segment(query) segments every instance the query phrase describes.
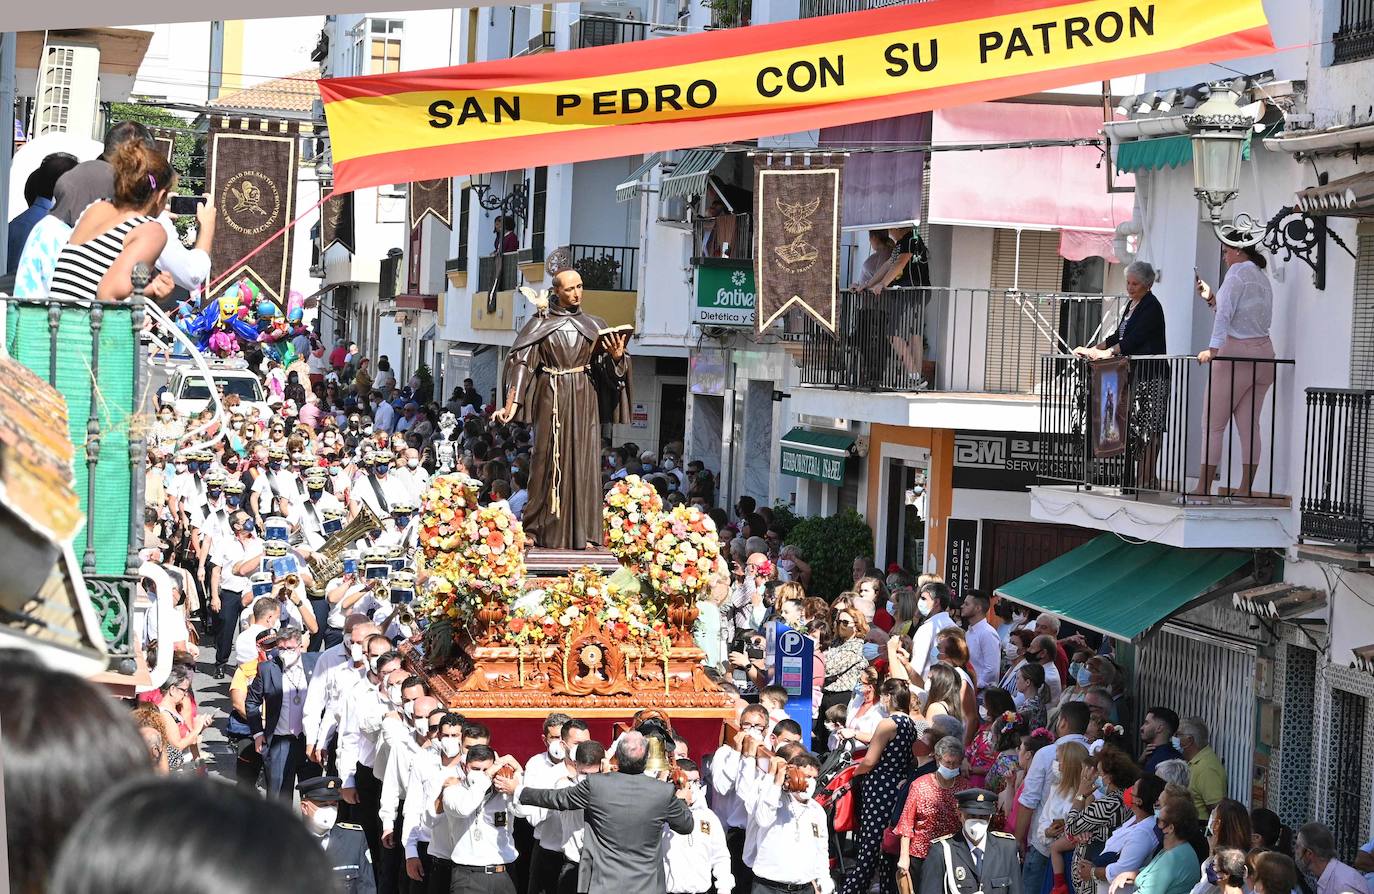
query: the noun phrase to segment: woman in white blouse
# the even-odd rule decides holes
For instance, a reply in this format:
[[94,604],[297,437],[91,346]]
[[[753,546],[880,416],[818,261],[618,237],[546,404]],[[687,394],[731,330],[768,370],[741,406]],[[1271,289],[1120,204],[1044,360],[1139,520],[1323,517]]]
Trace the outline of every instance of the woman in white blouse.
[[1208,396],[1204,400],[1206,437],[1196,495],[1209,495],[1215,472],[1228,441],[1226,433],[1234,418],[1244,467],[1240,487],[1223,493],[1250,495],[1260,456],[1260,417],[1268,391],[1275,381],[1274,350],[1269,336],[1272,317],[1273,291],[1264,269],[1268,261],[1254,246],[1242,248],[1224,246],[1223,257],[1228,266],[1221,287],[1215,291],[1198,277],[1196,285],[1199,294],[1216,313],[1209,346],[1198,354],[1199,363],[1212,364]]

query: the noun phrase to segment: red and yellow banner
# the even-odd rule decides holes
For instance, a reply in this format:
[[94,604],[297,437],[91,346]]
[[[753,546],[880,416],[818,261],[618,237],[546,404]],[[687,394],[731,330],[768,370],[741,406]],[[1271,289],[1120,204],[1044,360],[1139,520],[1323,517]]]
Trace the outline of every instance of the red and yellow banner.
[[1260,0],[935,0],[919,4],[415,72],[323,80],[319,83],[328,119],[336,190],[619,156],[773,135],[891,117],[1116,77],[1266,53],[1274,48]]

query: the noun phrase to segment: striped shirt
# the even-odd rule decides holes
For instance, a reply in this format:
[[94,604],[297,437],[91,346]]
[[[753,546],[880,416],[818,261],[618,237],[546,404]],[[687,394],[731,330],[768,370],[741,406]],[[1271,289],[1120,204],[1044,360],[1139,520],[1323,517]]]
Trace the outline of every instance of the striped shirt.
[[61,248],[53,273],[49,293],[50,297],[64,298],[91,301],[96,300],[97,290],[101,281],[123,249],[126,236],[140,225],[155,220],[149,216],[136,215],[82,244],[69,243]]

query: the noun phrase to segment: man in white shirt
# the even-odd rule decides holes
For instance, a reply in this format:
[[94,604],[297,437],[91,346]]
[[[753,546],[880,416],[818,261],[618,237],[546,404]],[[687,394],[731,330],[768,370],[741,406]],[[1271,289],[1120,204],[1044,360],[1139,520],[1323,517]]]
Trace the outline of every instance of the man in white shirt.
[[[449,713],[439,718],[433,744],[416,756],[407,788],[408,796],[402,813],[406,839],[407,875],[415,881],[428,881],[428,890],[449,891],[452,862],[447,855],[441,856],[433,852],[434,824],[436,802],[449,782],[460,783],[467,777],[464,766],[463,723],[459,715]],[[440,848],[450,855],[453,842],[446,826],[442,831]]]
[[402,452],[403,466],[394,470],[393,474],[406,484],[409,495],[408,502],[418,505],[429,486],[429,474],[421,464],[421,456],[420,451],[414,448],[407,448]]
[[324,524],[327,513],[344,513],[344,506],[334,495],[328,492],[329,474],[323,467],[315,466],[305,472],[306,497],[295,507],[295,513],[288,520],[292,527],[300,531],[308,548],[317,551],[327,538],[324,532]]
[[966,638],[971,664],[975,673],[975,686],[980,691],[996,683],[1000,678],[1001,642],[997,632],[987,619],[991,601],[985,594],[975,591],[969,593],[961,609],[961,617],[968,626]]
[[232,654],[240,613],[251,601],[249,575],[259,569],[264,551],[264,544],[256,535],[255,522],[245,513],[239,512],[231,517],[232,539],[225,542],[212,576],[211,587],[211,610],[218,613],[220,626],[216,646],[214,674],[218,680],[225,676],[225,668]]
[[325,752],[336,729],[342,694],[354,680],[362,675],[365,664],[364,645],[368,638],[381,631],[363,614],[353,614],[346,617],[342,624],[344,638],[342,642],[325,650],[320,653],[306,698],[304,724],[308,757],[317,763],[325,764]]
[[263,758],[267,781],[266,791],[269,797],[291,799],[299,769],[306,761],[303,727],[304,701],[309,681],[309,667],[302,660],[300,628],[289,626],[280,631],[275,655],[265,662],[261,662],[249,687],[245,705],[245,715],[254,737],[254,747]]
[[1078,742],[1086,747],[1089,743],[1084,734],[1090,718],[1087,706],[1081,702],[1068,702],[1061,708],[1056,725],[1056,742],[1036,752],[1026,776],[1018,801],[1020,807],[1016,822],[1015,835],[1019,843],[1026,848],[1023,866],[1023,883],[1025,891],[1041,891],[1050,860],[1049,854],[1040,851],[1033,843],[1027,847],[1031,832],[1039,821],[1041,805],[1046,801],[1055,783],[1052,769],[1057,759],[1058,749],[1067,742]]
[[1057,702],[1064,687],[1055,663],[1056,647],[1056,641],[1052,636],[1044,635],[1038,635],[1032,641],[1026,652],[1026,659],[1042,665],[1045,675],[1045,682],[1050,691],[1051,702]]
[[[417,758],[428,749],[438,732],[438,720],[442,718],[444,711],[438,699],[429,695],[423,695],[409,702],[403,714],[407,735],[391,743],[390,755],[383,773],[381,801],[379,817],[383,830],[382,844],[384,848],[402,847],[404,861],[418,857],[418,829],[414,841],[409,841],[405,821],[405,803]],[[431,717],[436,720],[431,727]]]
[[394,430],[396,419],[396,413],[395,408],[380,391],[373,390],[373,402],[377,405],[373,418],[374,430],[389,432]]
[[339,723],[338,769],[343,783],[341,795],[350,806],[347,811],[350,822],[357,822],[367,835],[374,866],[381,863],[381,830],[379,816],[382,783],[376,774],[377,752],[382,725],[388,709],[380,688],[388,675],[400,668],[401,654],[390,650],[390,642],[379,634],[369,637],[366,646],[370,669],[366,677],[359,680],[344,694]]
[[[564,860],[559,839],[559,824],[557,814],[540,808],[527,808],[523,815],[534,826],[535,850],[531,853],[529,871],[530,881],[529,894],[557,894],[557,883]],[[575,772],[572,766],[572,755],[563,738],[563,728],[573,720],[569,715],[555,712],[547,716],[542,726],[545,750],[528,759],[523,771],[525,784],[533,788],[559,788],[559,782],[572,776]],[[582,741],[590,737],[585,723],[581,723],[581,732],[586,734],[575,740]]]
[[446,859],[452,864],[450,891],[456,894],[516,894],[507,867],[518,858],[512,831],[515,817],[526,813],[526,807],[513,800],[510,793],[515,790],[509,779],[502,779],[503,792],[495,786],[497,769],[509,767],[517,784],[520,774],[518,762],[509,757],[498,758],[489,745],[476,745],[467,752],[465,763],[465,779],[445,781],[434,804],[428,805],[433,829],[430,850],[434,856]]
[[[824,810],[813,798],[820,766],[814,755],[804,751],[794,756],[772,776],[762,781],[750,806],[750,822],[758,841],[753,864],[754,892],[768,894],[798,890],[797,885],[811,885],[818,894],[829,894],[835,889],[829,870],[829,845],[827,820]],[[809,780],[803,792],[785,791],[783,785],[789,767],[799,767]]]
[[713,889],[724,894],[734,888],[730,854],[726,842],[724,825],[706,804],[706,794],[697,765],[691,760],[679,758],[676,763],[687,775],[689,786],[686,800],[692,812],[695,828],[688,835],[679,835],[664,828],[664,859],[667,889],[670,894],[696,894]]
[[914,634],[910,656],[910,663],[917,672],[924,676],[932,665],[938,660],[938,639],[940,631],[958,624],[948,613],[951,602],[950,590],[943,582],[933,581],[921,586],[918,597],[918,612],[924,620]]
[[742,755],[740,750],[746,737],[762,743],[770,727],[767,709],[758,704],[750,704],[742,710],[739,723],[741,730],[734,743],[723,743],[714,754],[711,765],[711,801],[716,814],[724,824],[727,845],[731,858],[731,873],[738,884],[747,890],[752,882],[752,876],[744,856],[749,814],[744,798],[756,786],[758,774],[757,762]]
[[352,491],[355,498],[367,504],[378,519],[386,519],[391,513],[391,505],[398,502],[404,503],[409,501],[409,489],[399,477],[391,476],[393,456],[389,450],[372,451],[366,466],[360,465],[358,475],[353,484]]

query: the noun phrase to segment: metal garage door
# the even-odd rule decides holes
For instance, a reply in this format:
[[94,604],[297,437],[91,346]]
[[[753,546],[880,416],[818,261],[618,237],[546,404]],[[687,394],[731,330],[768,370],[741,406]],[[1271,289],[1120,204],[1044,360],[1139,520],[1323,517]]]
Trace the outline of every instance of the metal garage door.
[[1168,623],[1140,647],[1137,672],[1138,710],[1141,719],[1150,706],[1171,707],[1180,717],[1199,716],[1207,723],[1213,746],[1227,770],[1229,796],[1249,806],[1254,745],[1255,700],[1254,687],[1256,653],[1253,649]]

